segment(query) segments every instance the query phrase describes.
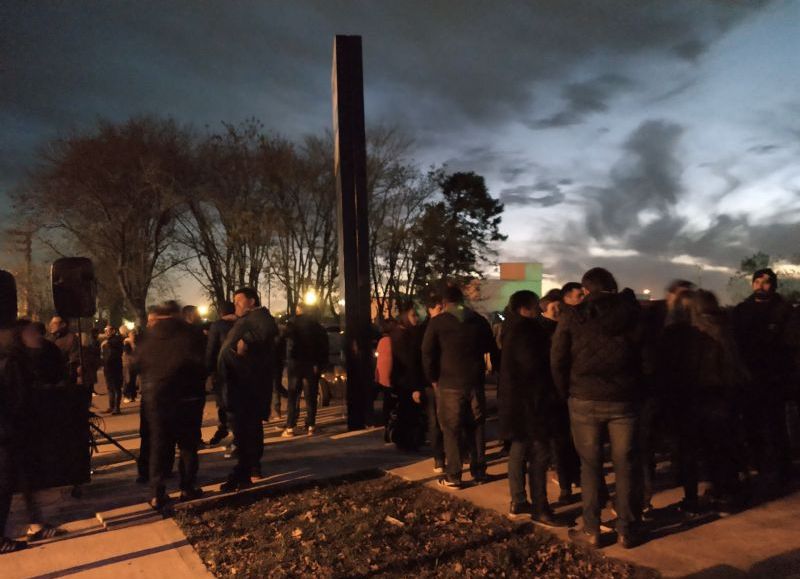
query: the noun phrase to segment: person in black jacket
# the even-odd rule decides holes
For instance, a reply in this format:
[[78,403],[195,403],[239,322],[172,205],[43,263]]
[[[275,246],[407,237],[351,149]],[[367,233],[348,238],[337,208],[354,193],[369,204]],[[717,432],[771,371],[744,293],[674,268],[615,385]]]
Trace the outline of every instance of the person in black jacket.
[[[498,393],[499,438],[511,441],[508,465],[508,473],[511,502],[509,514],[512,518],[530,514],[534,522],[550,526],[555,524],[547,499],[546,486],[546,475],[549,462],[549,440],[553,432],[553,409],[556,396],[549,369],[549,346],[546,331],[535,319],[539,312],[538,296],[530,290],[520,290],[510,297],[502,332],[502,360]],[[529,479],[531,501],[529,503],[525,485],[526,472]]]
[[221,489],[226,492],[251,487],[251,475],[260,476],[260,464],[264,444],[262,423],[263,409],[268,408],[272,391],[274,348],[278,330],[274,319],[268,309],[261,306],[258,294],[254,289],[246,287],[234,291],[235,312],[238,318],[226,337],[219,354],[218,367],[226,386],[226,404],[232,424],[237,448],[237,462]]
[[[575,449],[570,430],[569,412],[565,400],[557,399],[552,410],[553,423],[552,440],[551,445],[560,489],[559,503],[564,504],[571,502],[573,485],[580,486],[580,460]],[[547,337],[547,359],[548,375],[550,371],[550,365],[549,354],[552,342],[552,337],[555,332],[562,307],[569,307],[562,303],[562,292],[558,289],[552,289],[540,301],[541,315],[535,319],[544,330]]]
[[24,368],[23,354],[14,340],[14,319],[10,320],[0,320],[0,554],[10,553],[26,548],[28,543],[14,540],[6,536],[5,532],[16,481],[16,474],[19,470],[18,458],[19,440],[23,415],[27,377]]
[[122,398],[123,376],[123,363],[122,359],[124,346],[123,339],[117,332],[116,328],[110,325],[105,328],[106,338],[101,347],[101,351],[104,375],[107,387],[109,407],[106,412],[116,415],[121,414],[120,407]]
[[794,373],[792,349],[790,343],[792,312],[791,305],[777,293],[778,277],[772,269],[761,269],[752,275],[753,294],[733,309],[733,323],[736,341],[752,380],[745,393],[742,401],[743,419],[752,461],[760,473],[772,471],[777,474],[781,482],[787,482],[791,477],[792,466],[785,408]]
[[450,286],[445,289],[443,297],[444,312],[431,320],[425,332],[422,348],[423,368],[436,393],[437,411],[443,434],[446,460],[446,477],[440,480],[442,487],[461,488],[462,452],[459,444],[462,431],[466,431],[470,450],[470,469],[473,479],[477,482],[486,481],[485,438],[485,421],[486,405],[484,388],[486,368],[484,355],[488,354],[497,359],[497,347],[488,321],[464,304],[464,295],[458,287]]
[[599,500],[599,491],[603,470],[602,436],[604,431],[609,435],[616,482],[615,508],[618,514],[617,525],[618,539],[626,549],[636,543],[633,526],[637,518],[633,489],[635,460],[634,447],[637,424],[637,412],[641,375],[640,345],[637,341],[639,309],[634,296],[627,297],[617,293],[617,283],[611,273],[601,268],[594,268],[584,274],[582,284],[587,296],[580,305],[563,311],[553,338],[551,364],[554,381],[561,396],[568,400],[573,439],[581,461],[581,478],[584,527],[580,530],[569,530],[573,540],[595,546],[599,543],[601,506]]
[[166,506],[167,496],[164,481],[171,469],[175,444],[181,452],[179,466],[181,499],[194,499],[203,493],[196,485],[198,466],[198,450],[205,397],[204,381],[207,375],[205,364],[202,334],[182,319],[179,305],[173,301],[162,303],[154,311],[155,324],[148,329],[146,337],[138,350],[137,359],[142,379],[142,403],[150,433],[149,479],[153,490],[152,506],[158,510]]
[[419,318],[413,302],[405,302],[398,305],[398,319],[390,334],[392,360],[390,378],[392,392],[397,401],[395,409],[397,420],[391,437],[397,446],[406,450],[416,450],[424,442],[425,430],[422,420],[422,407],[425,382],[422,369],[421,348],[423,335],[420,331]]
[[300,397],[301,391],[305,399],[306,407],[305,429],[308,435],[313,435],[315,431],[319,381],[320,374],[328,362],[328,338],[325,329],[311,314],[306,312],[306,306],[300,303],[296,306],[296,316],[288,323],[285,338],[287,351],[286,360],[288,379],[288,401],[287,420],[282,437],[294,436],[300,409]]
[[213,391],[216,399],[218,422],[217,430],[206,444],[214,447],[229,435],[227,410],[224,401],[225,397],[224,393],[225,385],[217,369],[217,363],[222,345],[228,333],[236,321],[235,309],[232,302],[227,301],[220,304],[218,311],[218,319],[209,326],[208,338],[206,342],[205,359],[206,368],[212,377]]
[[[423,372],[422,377],[425,384],[424,396],[427,425],[427,440],[430,445],[434,461],[434,473],[443,474],[445,465],[445,455],[442,431],[438,420],[435,391]],[[426,301],[427,319],[418,327],[420,364],[422,359],[422,344],[429,322],[443,311],[442,299],[440,295],[434,292],[427,296]]]
[[717,509],[724,512],[737,505],[741,498],[738,475],[743,468],[736,425],[736,402],[739,392],[748,379],[748,372],[741,361],[726,314],[719,306],[717,299],[711,292],[699,290],[683,294],[682,299],[690,313],[690,334],[682,334],[687,345],[684,349],[685,358],[681,366],[686,368],[688,387],[682,388],[679,404],[675,404],[676,416],[675,424],[680,437],[678,462],[680,479],[684,489],[683,511],[694,512],[698,510],[698,464],[700,455],[704,457],[708,468],[712,485],[710,494]]

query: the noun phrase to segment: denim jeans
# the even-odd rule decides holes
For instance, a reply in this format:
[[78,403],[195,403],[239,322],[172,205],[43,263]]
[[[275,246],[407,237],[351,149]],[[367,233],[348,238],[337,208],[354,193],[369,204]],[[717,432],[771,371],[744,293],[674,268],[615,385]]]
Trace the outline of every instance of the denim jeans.
[[527,440],[512,440],[508,460],[508,478],[512,504],[521,504],[526,502],[528,497],[525,486],[526,473],[529,481],[531,502],[534,515],[538,515],[548,509],[546,489],[546,475],[550,457],[548,441],[544,440],[531,439]]
[[462,467],[462,454],[461,447],[462,433],[465,433],[470,452],[470,470],[473,476],[485,474],[486,467],[485,450],[485,421],[486,403],[484,386],[482,385],[471,390],[461,389],[447,389],[437,388],[436,395],[437,413],[443,437],[446,465],[447,480],[460,483]]
[[616,483],[615,506],[618,515],[617,528],[618,533],[627,533],[631,525],[636,520],[635,511],[634,482],[636,461],[635,448],[638,416],[636,406],[633,402],[587,401],[571,397],[568,402],[574,443],[581,460],[581,479],[584,526],[585,530],[592,533],[599,533],[601,506],[599,498],[599,487],[603,480],[603,433],[608,432]]
[[315,426],[319,383],[319,376],[310,368],[296,367],[298,368],[290,368],[288,378],[288,406],[286,428],[294,428],[297,424],[300,408],[300,394],[302,391],[306,404],[306,416],[305,427]]

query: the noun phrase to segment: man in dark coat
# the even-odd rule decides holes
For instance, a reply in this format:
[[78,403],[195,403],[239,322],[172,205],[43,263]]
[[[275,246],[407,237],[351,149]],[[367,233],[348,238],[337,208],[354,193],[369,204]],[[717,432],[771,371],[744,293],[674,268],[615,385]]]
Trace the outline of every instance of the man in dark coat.
[[123,339],[114,327],[110,325],[105,328],[106,338],[101,347],[101,351],[104,375],[107,387],[109,408],[108,406],[107,412],[116,415],[121,414],[120,405],[121,405],[123,381],[123,354],[124,346]]
[[485,355],[490,353],[493,358],[497,358],[497,347],[488,321],[471,309],[465,306],[463,294],[459,288],[452,286],[445,289],[443,297],[444,312],[430,321],[426,330],[422,347],[423,368],[436,393],[437,410],[443,434],[446,460],[446,477],[440,480],[440,485],[451,488],[461,488],[462,459],[460,441],[462,431],[466,431],[470,451],[470,469],[473,479],[477,482],[486,481],[485,436],[485,424],[486,404],[484,387],[486,370]]
[[[555,524],[546,494],[546,475],[549,462],[549,440],[552,435],[554,402],[556,395],[549,369],[549,344],[545,329],[534,320],[538,314],[538,298],[533,291],[520,290],[510,297],[502,332],[502,360],[498,393],[499,439],[511,441],[508,465],[508,472],[511,501],[509,514],[512,518],[530,514],[534,522],[550,526]],[[530,482],[530,503],[525,486],[526,472]]]
[[761,472],[772,470],[776,472],[782,482],[787,482],[791,476],[792,466],[785,408],[794,375],[793,356],[790,337],[792,333],[792,307],[777,293],[778,278],[774,271],[767,268],[755,272],[752,277],[753,293],[733,310],[733,326],[740,353],[752,379],[742,402],[742,407],[746,434],[756,468]]
[[595,546],[599,543],[601,510],[599,491],[603,470],[602,436],[605,431],[609,435],[616,482],[617,531],[619,540],[626,549],[637,542],[632,528],[637,517],[633,491],[635,460],[634,445],[637,426],[637,403],[639,396],[641,373],[640,346],[637,342],[639,309],[634,296],[627,297],[617,293],[617,283],[609,271],[595,267],[583,276],[582,284],[587,296],[580,305],[563,311],[553,338],[551,364],[554,381],[561,396],[568,400],[573,439],[580,458],[584,528],[569,531],[573,540]]
[[229,435],[227,410],[225,406],[225,384],[220,374],[217,370],[219,354],[228,333],[236,321],[235,309],[232,302],[226,301],[219,306],[218,313],[219,319],[210,325],[206,345],[205,357],[206,369],[212,376],[213,391],[216,399],[218,422],[218,428],[207,443],[208,446],[215,446]]
[[19,435],[23,418],[24,398],[26,390],[26,373],[24,369],[23,355],[15,343],[13,333],[14,319],[5,320],[0,319],[0,554],[10,553],[26,548],[27,544],[21,541],[16,541],[6,536],[5,531],[16,481],[15,475],[19,470],[16,453],[19,447]]
[[219,354],[219,370],[226,384],[226,404],[233,427],[234,436],[237,446],[237,463],[221,489],[225,492],[250,487],[252,475],[260,476],[260,462],[263,452],[263,430],[261,422],[264,408],[269,407],[272,388],[274,349],[278,332],[276,322],[267,308],[261,307],[257,292],[251,288],[241,288],[234,293],[235,312],[238,318],[226,337]]
[[70,379],[73,383],[77,383],[80,363],[80,350],[79,337],[77,334],[70,331],[69,321],[59,316],[54,316],[49,323],[49,338],[60,350],[68,368]]
[[286,348],[286,361],[288,380],[288,407],[286,424],[282,437],[294,436],[300,409],[300,393],[304,395],[306,406],[305,431],[309,435],[313,435],[316,427],[316,416],[320,374],[328,363],[328,337],[324,328],[312,315],[306,312],[306,306],[301,303],[296,306],[296,315],[287,325],[285,338]]
[[[580,486],[580,460],[575,449],[570,430],[569,412],[567,406],[566,401],[559,399],[554,402],[552,413],[553,424],[552,441],[553,456],[560,488],[559,503],[569,503],[572,499],[572,485]],[[556,330],[561,310],[570,307],[562,302],[563,293],[558,289],[552,289],[540,300],[540,307],[542,314],[536,318],[537,323],[543,328],[547,337],[547,368],[550,375],[550,365],[549,354],[553,336]]]
[[179,304],[170,300],[154,309],[154,325],[148,329],[146,338],[138,349],[137,357],[142,379],[142,403],[150,433],[149,477],[153,492],[152,506],[157,509],[164,508],[167,498],[164,481],[171,469],[175,444],[181,450],[179,467],[181,499],[197,498],[202,492],[196,485],[198,466],[198,450],[205,397],[204,385],[206,374],[202,336],[198,331],[182,319]]
[[[442,431],[438,421],[435,391],[432,385],[426,378],[423,371],[425,408],[427,424],[427,438],[430,445],[434,460],[434,473],[443,474],[445,465],[445,455]],[[419,347],[420,363],[422,359],[422,344],[428,325],[432,319],[439,315],[443,311],[442,298],[438,293],[431,293],[426,299],[427,318],[420,325],[417,331]]]

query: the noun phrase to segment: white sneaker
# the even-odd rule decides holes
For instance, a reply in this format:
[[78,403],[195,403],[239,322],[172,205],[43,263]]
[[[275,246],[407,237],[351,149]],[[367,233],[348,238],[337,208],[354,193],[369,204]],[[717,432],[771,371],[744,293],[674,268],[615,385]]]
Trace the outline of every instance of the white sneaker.
[[315,433],[315,426],[309,426],[307,429],[307,435],[309,436],[313,436]]
[[295,435],[294,429],[288,428],[286,428],[281,435],[282,438],[287,438],[294,437]]

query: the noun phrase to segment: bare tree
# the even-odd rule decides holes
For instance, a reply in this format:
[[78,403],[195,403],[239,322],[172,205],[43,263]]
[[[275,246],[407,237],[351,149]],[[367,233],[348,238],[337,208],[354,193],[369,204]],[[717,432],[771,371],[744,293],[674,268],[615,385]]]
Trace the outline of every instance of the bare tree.
[[51,246],[64,237],[99,262],[110,264],[117,284],[127,306],[138,318],[140,323],[145,323],[147,295],[153,281],[175,266],[178,261],[170,250],[174,235],[174,222],[181,202],[195,185],[189,133],[170,120],[142,116],[119,125],[100,120],[92,132],[55,140],[41,151],[39,167],[33,172],[30,185],[16,194],[17,207],[44,231],[44,238]]
[[265,271],[269,271],[269,252],[273,243],[279,193],[286,185],[286,176],[294,161],[294,148],[286,140],[263,134],[263,127],[257,120],[250,120],[239,126],[224,124],[224,133],[210,135],[196,150],[198,175],[202,185],[186,199],[186,210],[178,218],[179,241],[191,258],[184,265],[189,274],[201,284],[215,303],[229,300],[237,287],[248,286],[258,290]]

